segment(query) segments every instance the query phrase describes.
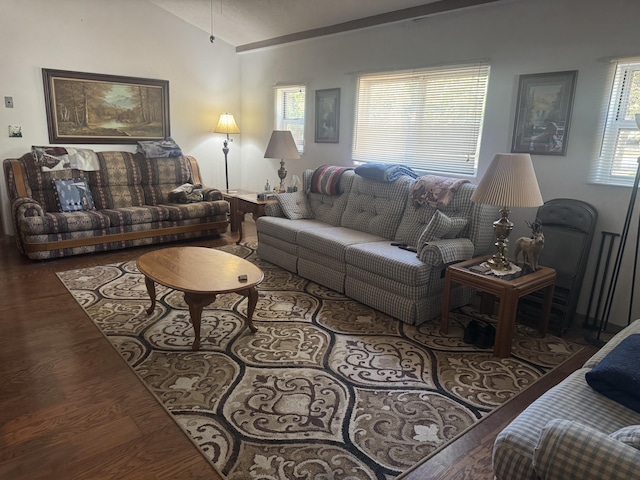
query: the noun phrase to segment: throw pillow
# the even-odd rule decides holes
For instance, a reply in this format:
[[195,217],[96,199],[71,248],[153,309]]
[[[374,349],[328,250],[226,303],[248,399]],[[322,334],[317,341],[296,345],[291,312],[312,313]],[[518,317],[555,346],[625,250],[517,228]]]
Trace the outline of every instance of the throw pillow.
[[302,191],[287,193],[282,193],[275,196],[285,216],[292,220],[313,218],[313,213],[308,204],[306,196]]
[[640,371],[637,367],[640,363],[640,334],[634,334],[625,338],[602,359],[593,369],[586,373],[585,377],[588,384],[597,392],[635,411],[640,413]]
[[424,244],[431,241],[439,240],[445,238],[454,238],[466,226],[467,222],[466,218],[455,217],[451,218],[445,214],[438,210],[436,210],[432,217],[419,238],[417,246],[420,250]]
[[58,205],[59,211],[64,212],[83,211],[96,209],[88,183],[86,179],[74,179],[68,180],[54,179],[54,193]]
[[614,439],[622,442],[639,450],[640,450],[640,425],[633,425],[631,426],[625,427],[609,435]]

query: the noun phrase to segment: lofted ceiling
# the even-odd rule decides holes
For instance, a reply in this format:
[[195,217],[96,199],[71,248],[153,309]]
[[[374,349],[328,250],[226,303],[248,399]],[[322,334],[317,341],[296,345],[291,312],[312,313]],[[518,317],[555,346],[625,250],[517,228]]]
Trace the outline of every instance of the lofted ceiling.
[[498,0],[148,0],[163,9],[206,32],[236,47],[239,52],[271,45],[387,23],[492,2]]

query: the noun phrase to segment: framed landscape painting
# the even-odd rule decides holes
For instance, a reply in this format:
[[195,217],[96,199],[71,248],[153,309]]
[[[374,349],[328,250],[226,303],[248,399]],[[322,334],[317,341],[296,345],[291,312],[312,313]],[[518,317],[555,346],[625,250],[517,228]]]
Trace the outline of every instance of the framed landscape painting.
[[511,151],[515,153],[526,153],[544,155],[566,155],[567,142],[577,71],[553,72],[552,73],[524,75],[520,76],[515,120]]
[[340,98],[340,88],[333,88],[335,89],[316,90],[315,95],[315,143],[339,143],[339,120]]
[[64,143],[69,144],[79,143],[122,144],[135,143],[139,141],[160,140],[170,137],[169,106],[169,82],[161,80],[97,74],[46,69],[42,69],[49,136],[49,142],[56,144]]

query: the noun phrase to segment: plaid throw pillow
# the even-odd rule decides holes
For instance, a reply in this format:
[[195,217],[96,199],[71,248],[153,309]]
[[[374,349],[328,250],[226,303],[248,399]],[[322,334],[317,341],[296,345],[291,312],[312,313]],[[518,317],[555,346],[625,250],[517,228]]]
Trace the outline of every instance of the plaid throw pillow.
[[308,204],[306,196],[301,190],[297,192],[289,193],[282,193],[275,196],[283,212],[286,217],[293,220],[302,219],[308,219],[313,218],[313,213]]

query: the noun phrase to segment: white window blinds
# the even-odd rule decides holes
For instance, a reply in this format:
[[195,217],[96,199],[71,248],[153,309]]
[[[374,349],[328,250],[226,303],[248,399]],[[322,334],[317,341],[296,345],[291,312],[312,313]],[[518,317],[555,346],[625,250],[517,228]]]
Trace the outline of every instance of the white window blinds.
[[474,175],[477,167],[490,66],[486,63],[472,64],[377,74],[364,74],[358,77],[353,146],[353,159],[357,161],[394,163],[403,164],[416,169],[436,173]]
[[289,130],[291,131],[299,153],[303,153],[304,149],[305,108],[306,87],[303,85],[291,85],[284,87],[275,87],[275,130]]
[[640,113],[640,58],[622,59],[617,62],[615,72],[600,154],[594,170],[593,181],[612,185],[633,185],[638,165],[638,157],[640,157],[640,134],[635,119],[635,115]]

